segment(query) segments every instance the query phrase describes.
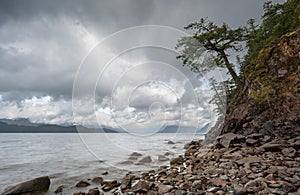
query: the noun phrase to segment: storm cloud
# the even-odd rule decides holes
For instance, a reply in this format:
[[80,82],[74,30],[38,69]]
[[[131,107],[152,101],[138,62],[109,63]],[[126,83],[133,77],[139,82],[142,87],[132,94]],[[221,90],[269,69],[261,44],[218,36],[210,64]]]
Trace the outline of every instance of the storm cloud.
[[[213,112],[214,107],[208,104],[211,94],[188,68],[182,68],[180,61],[176,60],[176,51],[151,47],[134,49],[121,56],[114,48],[126,47],[126,38],[105,45],[106,52],[95,56],[94,62],[96,69],[85,69],[84,78],[80,80],[80,90],[77,90],[75,102],[73,90],[75,77],[82,73],[80,67],[93,57],[90,53],[97,48],[98,44],[104,41],[113,34],[124,29],[142,25],[151,25],[166,26],[180,30],[188,24],[198,20],[202,17],[206,17],[220,24],[225,22],[233,27],[244,25],[249,18],[256,18],[259,22],[264,0],[206,0],[202,1],[194,0],[181,1],[177,0],[91,0],[87,1],[73,0],[54,0],[50,1],[42,0],[2,0],[0,6],[0,118],[29,118],[34,122],[56,123],[56,124],[77,122],[88,125],[101,124],[109,126],[126,126],[126,128],[136,128],[138,124],[163,124],[178,124],[179,119],[184,125],[210,122],[215,119],[208,113]],[[136,38],[146,39],[150,41],[161,40],[172,40],[178,37],[171,34],[162,39],[162,34],[145,32],[142,37],[136,34]],[[112,59],[118,57],[104,73],[97,84],[93,78],[99,74],[99,67],[104,68],[103,59]],[[95,87],[95,94],[86,94],[91,87]],[[76,114],[73,119],[72,100],[76,108]],[[171,71],[170,65],[181,73],[179,74]],[[164,82],[165,88],[160,84]],[[157,83],[149,81],[161,81]],[[194,95],[196,90],[198,95]]]

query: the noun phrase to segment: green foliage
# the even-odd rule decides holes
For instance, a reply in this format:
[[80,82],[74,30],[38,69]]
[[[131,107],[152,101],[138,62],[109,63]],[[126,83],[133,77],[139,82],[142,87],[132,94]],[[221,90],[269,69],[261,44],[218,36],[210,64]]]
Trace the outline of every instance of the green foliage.
[[[203,18],[198,22],[192,23],[185,27],[185,29],[193,32],[193,36],[184,37],[178,41],[176,48],[180,54],[177,58],[183,61],[184,66],[189,66],[192,71],[203,75],[217,67],[226,68],[234,80],[227,81],[218,83],[214,80],[210,80],[211,88],[215,93],[215,95],[211,102],[217,105],[217,112],[221,114],[225,113],[227,106],[234,98],[236,91],[242,92],[244,86],[242,80],[252,84],[248,95],[260,103],[272,102],[276,99],[279,86],[276,82],[274,75],[270,74],[266,62],[269,58],[273,47],[269,46],[276,42],[282,35],[292,32],[300,27],[300,0],[288,0],[282,4],[272,4],[272,1],[264,3],[264,13],[262,17],[262,23],[259,25],[255,24],[255,19],[250,19],[245,27],[240,27],[232,30],[226,23],[219,26],[208,20]],[[228,53],[233,52],[240,52],[245,41],[248,50],[243,60],[238,58],[241,71],[239,76],[236,74],[233,64],[229,62]],[[241,102],[235,99],[234,102]]]
[[300,27],[300,0],[289,0],[283,4],[274,4],[270,1],[264,4],[264,14],[262,17],[263,20],[261,26],[255,25],[255,20],[251,19],[248,22],[248,27],[247,27],[249,35],[247,41],[248,52],[246,56],[245,55],[245,60],[244,64],[247,65],[257,58],[260,51],[266,46],[277,40],[283,35],[287,33],[295,30]]
[[178,41],[176,48],[181,53],[177,58],[182,60],[184,65],[190,66],[192,71],[196,72],[200,74],[204,74],[217,67],[225,67],[233,78],[237,86],[241,84],[240,80],[235,71],[232,64],[229,61],[226,52],[230,50],[237,52],[242,50],[242,43],[246,38],[246,29],[241,27],[236,29],[232,29],[226,24],[219,26],[210,21],[206,19],[202,18],[199,22],[192,23],[185,27],[186,31],[187,30],[193,31],[193,36],[188,37],[184,37]]
[[209,103],[216,105],[216,106],[215,110],[218,116],[224,115],[228,106],[228,104],[233,97],[237,89],[234,83],[234,81],[230,80],[221,82],[217,82],[214,78],[210,78],[210,82],[211,90],[215,93],[213,97],[210,101]]

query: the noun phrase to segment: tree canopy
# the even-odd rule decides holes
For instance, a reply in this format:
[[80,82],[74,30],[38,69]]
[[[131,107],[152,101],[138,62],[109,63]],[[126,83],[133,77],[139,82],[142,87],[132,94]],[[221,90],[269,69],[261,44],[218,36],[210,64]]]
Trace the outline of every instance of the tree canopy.
[[[229,50],[237,52],[242,50],[242,42],[245,41],[247,36],[245,28],[241,27],[235,29],[231,29],[227,24],[223,23],[223,25],[219,26],[210,21],[206,19],[202,18],[199,22],[192,23],[185,27],[186,30],[190,30],[195,33],[190,37],[184,37],[179,40],[176,48],[179,50],[180,54],[177,58],[182,59],[184,65],[190,66],[193,71],[199,73],[204,74],[216,67],[225,67],[228,71],[232,77],[236,85],[241,85],[242,83],[237,74],[232,63],[231,64],[228,58],[228,54]],[[213,59],[210,58],[204,54],[209,54]],[[212,60],[214,61],[207,64],[208,60]]]
[[300,27],[300,0],[289,0],[282,4],[274,4],[270,1],[264,4],[264,13],[262,17],[262,23],[259,25],[255,25],[254,19],[250,19],[248,22],[248,32],[249,34],[247,40],[247,44],[248,52],[245,58],[244,64],[249,65],[257,56],[260,50],[264,47],[280,38],[283,35],[289,32],[292,32]]
[[[185,29],[194,33],[190,36],[184,37],[179,40],[176,47],[180,54],[177,58],[182,60],[184,66],[189,66],[191,70],[202,75],[212,70],[217,67],[227,68],[228,72],[232,77],[234,84],[237,88],[232,87],[231,80],[220,83],[218,83],[214,80],[211,81],[212,90],[216,92],[214,99],[210,102],[216,103],[220,111],[224,112],[224,105],[228,104],[231,100],[224,100],[224,98],[233,97],[234,92],[242,88],[243,84],[242,80],[243,74],[238,75],[234,65],[229,59],[231,59],[229,54],[242,51],[243,47],[241,46],[246,46],[247,50],[246,55],[238,62],[242,71],[245,66],[251,65],[252,61],[256,59],[260,50],[279,39],[283,35],[300,28],[300,0],[288,0],[282,4],[274,4],[270,1],[264,4],[264,13],[262,16],[262,23],[259,25],[256,24],[254,19],[249,19],[247,25],[233,29],[231,28],[225,23],[219,26],[205,18],[202,18],[197,22],[192,23],[185,27]],[[226,88],[219,89],[222,84]]]

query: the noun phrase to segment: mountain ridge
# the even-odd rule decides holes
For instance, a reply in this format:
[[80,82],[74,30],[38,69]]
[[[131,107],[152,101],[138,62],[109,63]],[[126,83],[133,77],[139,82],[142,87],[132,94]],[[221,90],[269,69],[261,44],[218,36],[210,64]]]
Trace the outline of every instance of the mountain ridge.
[[78,125],[65,126],[53,124],[33,123],[28,120],[30,119],[19,118],[21,119],[0,119],[0,133],[124,133],[124,131],[120,130],[118,130],[106,127],[96,128],[90,128]]

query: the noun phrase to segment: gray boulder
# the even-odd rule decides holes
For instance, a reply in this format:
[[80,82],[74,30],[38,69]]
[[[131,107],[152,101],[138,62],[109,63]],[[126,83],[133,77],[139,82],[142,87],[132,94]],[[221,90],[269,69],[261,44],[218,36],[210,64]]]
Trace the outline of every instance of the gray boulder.
[[35,179],[23,182],[14,186],[8,188],[0,195],[20,195],[25,194],[27,195],[40,194],[43,192],[47,192],[49,188],[50,184],[50,180],[48,176],[44,176],[44,177],[35,178]]

